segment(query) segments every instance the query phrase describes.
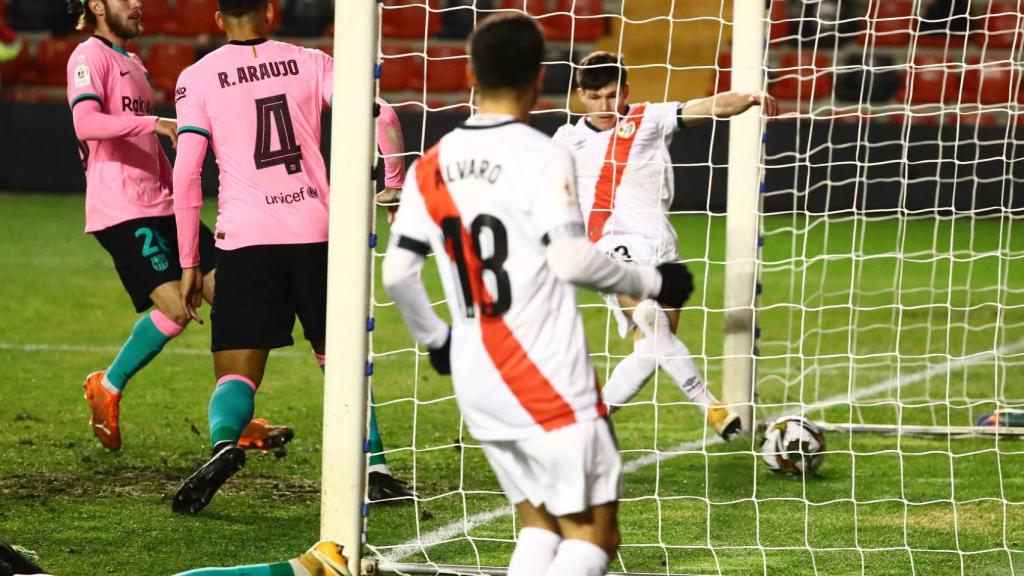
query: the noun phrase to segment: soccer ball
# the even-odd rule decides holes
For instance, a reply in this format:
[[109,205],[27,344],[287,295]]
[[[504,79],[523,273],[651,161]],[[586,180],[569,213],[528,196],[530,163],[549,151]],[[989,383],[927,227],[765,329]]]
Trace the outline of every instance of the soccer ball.
[[769,469],[780,474],[802,475],[806,473],[814,474],[823,463],[826,447],[825,437],[820,428],[810,420],[797,416],[785,416],[778,419],[768,427],[761,445],[761,456]]

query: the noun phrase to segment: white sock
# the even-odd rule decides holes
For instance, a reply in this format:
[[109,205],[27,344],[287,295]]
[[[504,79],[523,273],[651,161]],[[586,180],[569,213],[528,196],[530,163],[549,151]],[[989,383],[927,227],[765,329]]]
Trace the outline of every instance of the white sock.
[[633,314],[634,321],[646,336],[645,340],[650,340],[659,365],[673,380],[689,399],[697,404],[705,412],[709,406],[719,403],[707,389],[707,383],[702,377],[688,349],[682,341],[671,331],[667,315],[651,300],[645,300],[638,305]]
[[555,557],[562,539],[560,535],[544,529],[532,527],[525,527],[520,530],[517,544],[508,567],[508,576],[536,576],[543,575]]
[[604,576],[608,570],[609,557],[605,551],[593,543],[581,540],[564,539],[559,546],[557,554],[545,573],[544,576]]
[[294,576],[311,576],[308,570],[302,565],[298,559],[293,559],[289,561],[289,562]]
[[654,348],[649,339],[645,338],[634,342],[633,353],[629,355],[620,362],[613,371],[607,385],[601,390],[606,403],[612,411],[629,401],[635,396],[654,373],[657,367]]
[[386,464],[375,464],[367,467],[367,473],[378,472],[387,475],[391,475],[389,468]]

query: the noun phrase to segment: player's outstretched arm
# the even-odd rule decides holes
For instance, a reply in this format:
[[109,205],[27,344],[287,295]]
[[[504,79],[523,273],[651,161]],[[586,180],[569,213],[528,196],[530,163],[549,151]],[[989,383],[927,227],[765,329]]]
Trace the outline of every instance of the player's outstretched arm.
[[639,266],[630,266],[614,260],[599,250],[583,235],[581,226],[577,231],[564,230],[548,233],[549,243],[546,250],[546,256],[549,267],[557,277],[576,286],[602,292],[624,294],[640,300],[656,296],[661,288],[661,277],[654,268]]
[[182,134],[173,173],[174,207],[178,240],[179,258],[183,273],[181,288],[182,303],[191,318],[202,323],[196,311],[201,306],[203,289],[203,275],[199,268],[199,242],[200,212],[202,204],[201,169],[208,145],[206,137],[192,132]]
[[559,278],[576,286],[607,293],[623,294],[639,300],[652,298],[668,308],[680,308],[692,291],[692,277],[683,265],[676,263],[664,263],[655,268],[632,265],[615,260],[600,251],[583,235],[553,238],[547,248],[547,264]]
[[727,119],[742,113],[754,106],[762,106],[764,117],[775,117],[778,113],[778,104],[774,97],[758,92],[750,92],[728,91],[705,98],[687,102],[680,110],[680,118],[686,126],[694,126],[708,121],[713,118]]

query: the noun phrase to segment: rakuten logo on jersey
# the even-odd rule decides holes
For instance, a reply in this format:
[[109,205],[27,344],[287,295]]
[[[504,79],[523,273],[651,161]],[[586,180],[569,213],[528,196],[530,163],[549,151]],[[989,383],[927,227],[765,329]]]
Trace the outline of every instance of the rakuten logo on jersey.
[[137,115],[150,115],[151,109],[151,101],[138,98],[133,98],[125,95],[122,99],[122,112],[131,112]]

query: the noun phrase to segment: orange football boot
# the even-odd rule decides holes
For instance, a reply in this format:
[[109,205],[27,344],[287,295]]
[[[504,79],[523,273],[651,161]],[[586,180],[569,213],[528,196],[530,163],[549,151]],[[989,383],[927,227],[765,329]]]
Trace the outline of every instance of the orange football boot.
[[243,431],[236,445],[244,449],[256,449],[265,451],[282,447],[293,439],[294,435],[293,428],[286,426],[269,424],[266,418],[254,418]]
[[320,541],[312,547],[304,554],[297,559],[312,576],[350,576],[347,559],[344,555],[342,546],[334,542],[328,541]]
[[89,401],[90,411],[90,425],[94,434],[106,449],[117,452],[121,447],[121,438],[119,426],[119,409],[120,395],[116,395],[108,391],[101,383],[106,371],[97,371],[88,375],[83,385],[85,391],[83,396]]

